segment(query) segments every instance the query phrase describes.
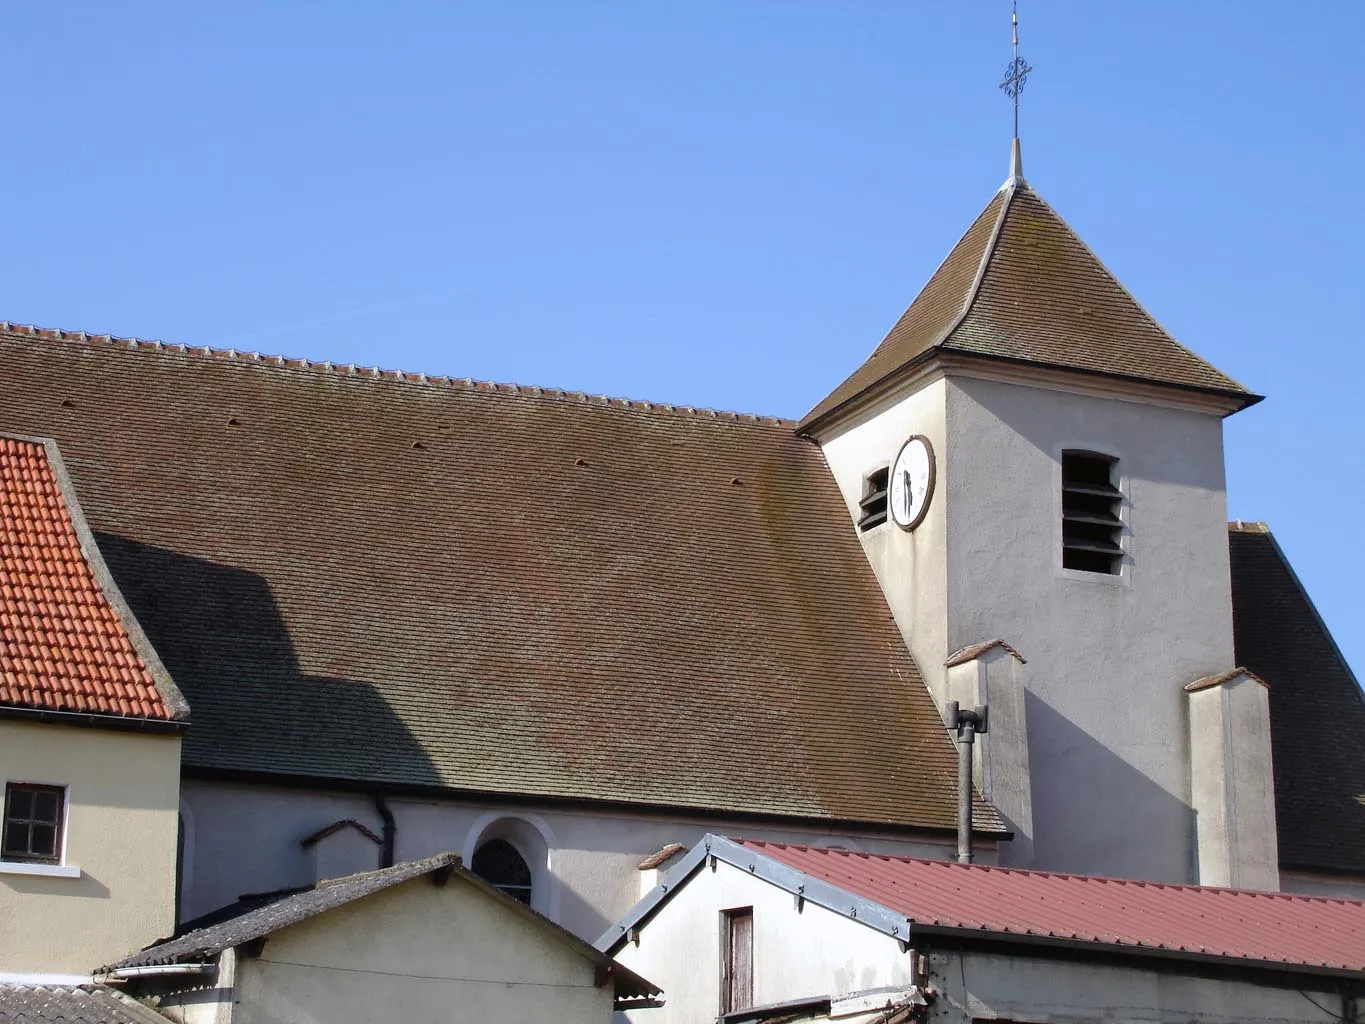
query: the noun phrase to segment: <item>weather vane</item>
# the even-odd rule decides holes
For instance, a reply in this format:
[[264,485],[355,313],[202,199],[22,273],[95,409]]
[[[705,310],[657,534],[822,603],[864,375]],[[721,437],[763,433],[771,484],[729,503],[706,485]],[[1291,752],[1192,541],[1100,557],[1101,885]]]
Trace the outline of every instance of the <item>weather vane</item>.
[[1019,96],[1023,89],[1028,76],[1034,69],[1018,54],[1018,31],[1017,0],[1012,0],[1013,58],[1007,68],[1006,76],[999,86],[1013,102],[1014,112],[1014,137],[1018,139]]

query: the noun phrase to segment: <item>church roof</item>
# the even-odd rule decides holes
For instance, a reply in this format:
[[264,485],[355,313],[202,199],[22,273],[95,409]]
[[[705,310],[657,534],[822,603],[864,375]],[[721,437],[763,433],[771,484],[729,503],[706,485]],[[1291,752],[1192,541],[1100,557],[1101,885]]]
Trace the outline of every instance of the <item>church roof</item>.
[[145,640],[109,576],[70,487],[55,444],[45,439],[0,435],[0,706],[26,713],[98,716],[102,719],[150,719],[168,722],[187,717],[188,709]]
[[800,430],[810,429],[865,393],[890,382],[936,351],[1065,369],[1233,396],[1248,405],[1260,399],[1177,342],[1125,289],[1057,213],[1020,177],[1012,177],[995,195],[870,357],[802,419]]
[[[494,794],[952,830],[955,826],[956,754],[861,549],[821,450],[782,421],[513,387],[0,326],[0,429],[56,436],[109,569],[196,713],[182,752],[187,772]],[[978,819],[986,831],[1004,828],[984,805]]]
[[1260,523],[1235,523],[1229,528],[1236,658],[1268,684],[1279,854],[1283,868],[1365,874],[1365,695],[1268,527]]

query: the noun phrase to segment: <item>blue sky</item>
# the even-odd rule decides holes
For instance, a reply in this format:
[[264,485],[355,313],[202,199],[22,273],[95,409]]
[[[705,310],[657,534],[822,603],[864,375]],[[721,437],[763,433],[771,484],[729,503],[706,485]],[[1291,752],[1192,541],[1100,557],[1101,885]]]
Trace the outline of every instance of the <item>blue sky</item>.
[[[52,326],[447,373],[790,416],[800,416],[871,351],[1006,174],[1010,107],[996,86],[1010,55],[1006,0],[583,2],[239,3],[9,4],[0,16],[8,63],[0,104],[9,148],[3,171],[8,244],[0,258],[0,317]],[[1021,50],[1036,68],[1023,99],[1027,177],[1177,338],[1269,400],[1227,421],[1230,515],[1268,520],[1357,671],[1365,668],[1365,558],[1348,512],[1365,504],[1361,398],[1365,215],[1358,197],[1365,147],[1358,71],[1365,5],[1353,0],[1287,6],[1265,2],[1023,0]]]

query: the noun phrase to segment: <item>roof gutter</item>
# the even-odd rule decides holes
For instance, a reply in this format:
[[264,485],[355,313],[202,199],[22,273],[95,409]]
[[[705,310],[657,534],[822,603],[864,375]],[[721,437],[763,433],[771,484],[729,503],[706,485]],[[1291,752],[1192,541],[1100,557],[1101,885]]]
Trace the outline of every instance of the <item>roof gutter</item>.
[[205,963],[174,963],[170,964],[139,966],[112,969],[98,976],[103,981],[126,981],[149,977],[200,975],[209,973],[215,969],[214,965]]
[[189,724],[186,720],[154,719],[9,706],[0,706],[0,718],[12,718],[79,726],[111,729],[116,730],[168,734],[181,734],[186,732]]

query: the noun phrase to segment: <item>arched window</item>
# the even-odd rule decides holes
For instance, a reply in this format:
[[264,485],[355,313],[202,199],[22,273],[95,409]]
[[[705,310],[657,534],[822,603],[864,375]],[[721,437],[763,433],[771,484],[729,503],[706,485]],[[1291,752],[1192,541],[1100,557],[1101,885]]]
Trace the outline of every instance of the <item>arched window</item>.
[[493,838],[479,847],[472,858],[471,868],[474,873],[513,898],[530,906],[532,891],[532,876],[526,861],[512,844],[501,838]]

